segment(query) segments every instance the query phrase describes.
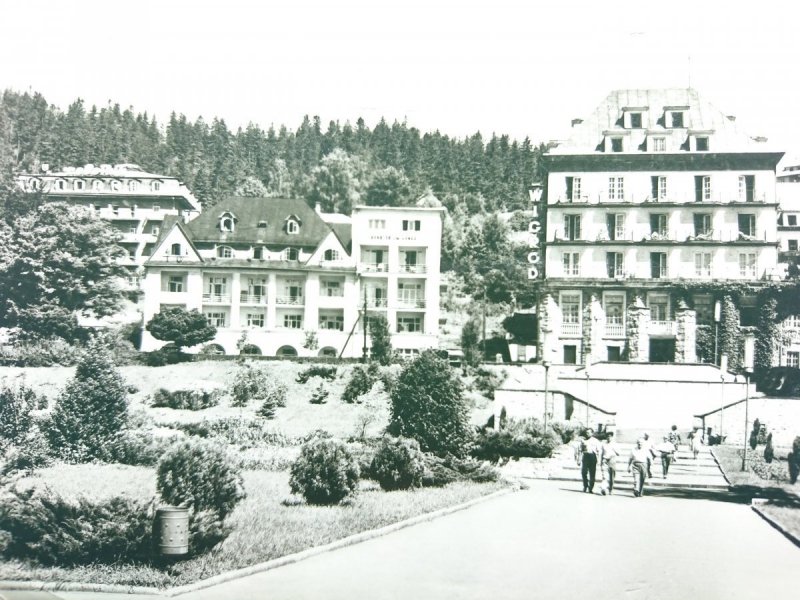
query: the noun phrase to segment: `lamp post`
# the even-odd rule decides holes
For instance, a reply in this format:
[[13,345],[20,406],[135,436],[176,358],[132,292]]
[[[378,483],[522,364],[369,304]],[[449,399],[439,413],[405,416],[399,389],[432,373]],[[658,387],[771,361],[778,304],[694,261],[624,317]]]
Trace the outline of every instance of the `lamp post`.
[[718,355],[718,331],[719,325],[721,318],[721,302],[717,300],[714,306],[715,335],[714,350],[714,364],[717,365],[719,364]]
[[745,406],[744,436],[743,439],[743,454],[741,471],[746,471],[748,439],[749,393],[749,380],[751,372],[749,368],[745,368],[744,374],[745,374],[746,389]]
[[589,428],[589,373],[587,368],[585,372],[586,380],[586,395],[585,399],[586,407],[586,427]]
[[720,416],[719,432],[718,436],[720,445],[722,444],[723,428],[724,401],[724,387],[725,381],[724,374],[720,374],[721,379]]
[[544,397],[544,419],[543,417],[545,431],[547,426],[548,420],[548,400],[549,378],[549,369],[550,365],[549,361],[544,360],[542,364],[545,370]]

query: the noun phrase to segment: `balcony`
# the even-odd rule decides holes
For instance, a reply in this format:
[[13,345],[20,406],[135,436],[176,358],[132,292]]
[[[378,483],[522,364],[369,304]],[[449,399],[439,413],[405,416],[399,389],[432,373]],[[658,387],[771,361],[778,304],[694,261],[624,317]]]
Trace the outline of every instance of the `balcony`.
[[404,264],[399,266],[400,273],[412,273],[423,274],[427,272],[426,266],[422,264]]
[[362,263],[362,271],[366,273],[388,273],[388,263]]
[[605,337],[610,338],[624,338],[625,334],[624,325],[620,323],[605,323]]
[[301,306],[304,304],[304,300],[302,296],[297,296],[286,295],[282,296],[278,296],[276,299],[276,305],[293,306]]
[[402,297],[398,297],[396,301],[398,308],[409,309],[407,308],[425,309],[425,298]]
[[367,304],[368,308],[387,308],[387,298],[383,298],[367,298]]
[[250,294],[246,292],[240,292],[240,304],[257,305],[263,305],[267,304],[267,296],[264,294]]
[[648,325],[647,333],[650,335],[671,337],[676,335],[677,331],[677,326],[675,321],[667,320],[651,320]]
[[205,293],[203,296],[203,304],[230,304],[231,300],[231,296],[228,294],[216,294]]
[[573,323],[563,322],[561,325],[561,337],[581,337],[581,323]]

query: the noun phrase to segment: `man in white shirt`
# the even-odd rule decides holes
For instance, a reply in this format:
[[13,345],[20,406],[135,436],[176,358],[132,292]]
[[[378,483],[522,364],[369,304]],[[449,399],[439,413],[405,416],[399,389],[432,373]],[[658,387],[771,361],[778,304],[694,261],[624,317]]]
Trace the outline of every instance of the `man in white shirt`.
[[590,428],[585,433],[580,442],[579,450],[578,463],[581,467],[581,473],[584,492],[593,493],[593,489],[596,476],[597,463],[601,448],[599,440],[594,436],[594,431]]
[[644,448],[644,439],[637,439],[636,446],[632,449],[628,464],[628,473],[633,471],[634,479],[634,488],[633,492],[635,497],[639,497],[643,495],[643,488],[645,479],[648,473],[652,454],[650,448]]
[[601,492],[604,496],[607,492],[611,496],[613,489],[616,476],[616,459],[620,454],[613,440],[614,432],[607,432],[607,436],[605,440],[601,445],[600,455],[601,477],[603,481],[601,488]]

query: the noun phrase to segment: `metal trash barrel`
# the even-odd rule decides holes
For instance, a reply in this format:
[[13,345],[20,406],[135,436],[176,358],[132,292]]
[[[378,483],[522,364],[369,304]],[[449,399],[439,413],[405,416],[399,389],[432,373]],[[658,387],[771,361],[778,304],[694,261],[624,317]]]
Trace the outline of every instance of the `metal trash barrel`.
[[188,553],[189,537],[189,512],[187,508],[164,506],[157,509],[156,514],[156,526],[159,543],[159,551],[162,556],[180,556]]

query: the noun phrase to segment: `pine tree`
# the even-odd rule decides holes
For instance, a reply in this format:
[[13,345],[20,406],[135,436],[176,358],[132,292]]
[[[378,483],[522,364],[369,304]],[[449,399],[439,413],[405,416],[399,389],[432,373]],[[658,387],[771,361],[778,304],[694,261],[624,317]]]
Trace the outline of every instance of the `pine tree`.
[[391,338],[388,326],[388,322],[385,316],[380,314],[369,317],[369,330],[371,341],[370,355],[372,359],[378,362],[382,365],[387,365],[391,363],[393,352],[392,353]]

